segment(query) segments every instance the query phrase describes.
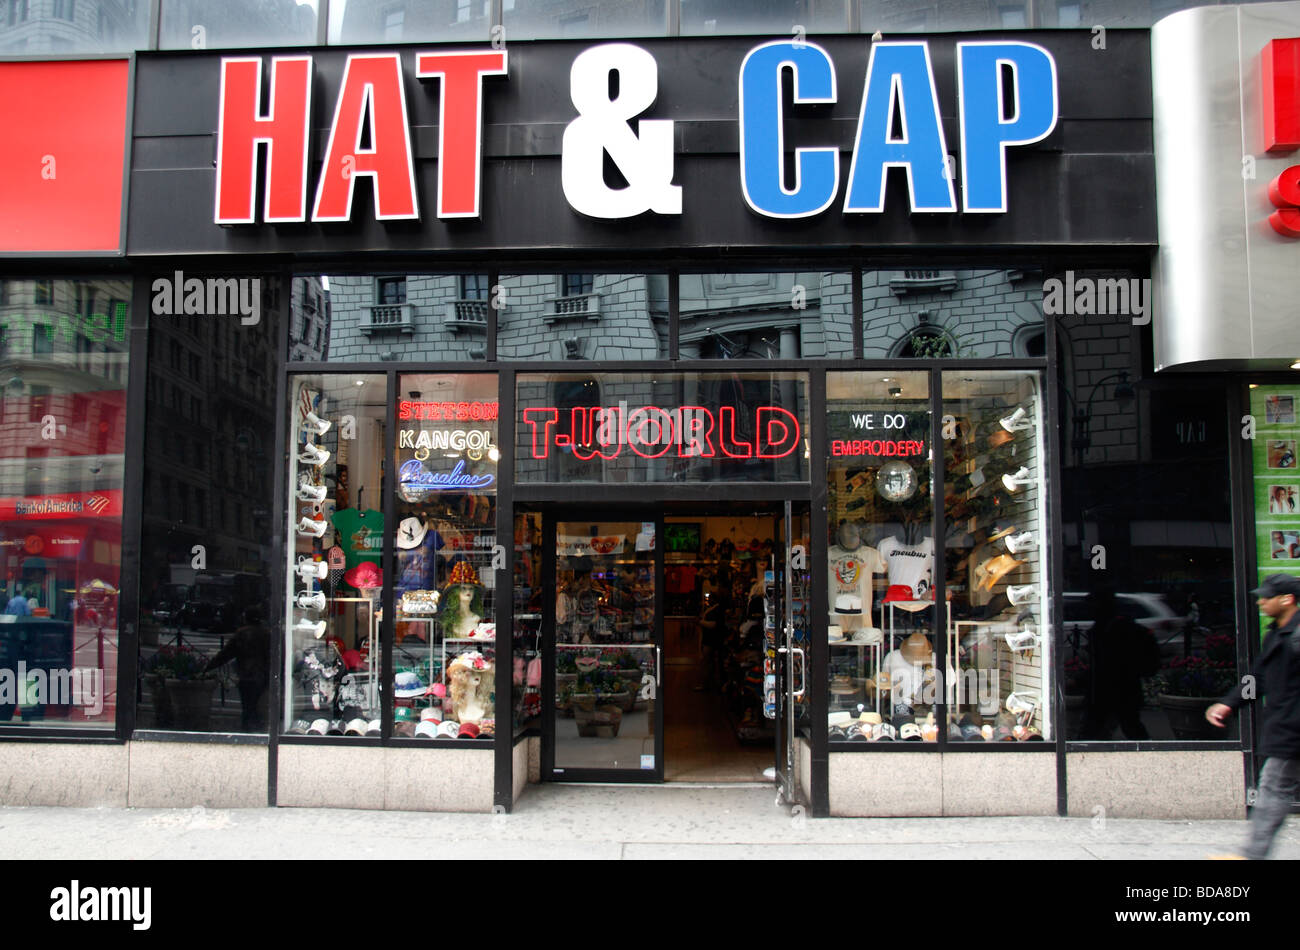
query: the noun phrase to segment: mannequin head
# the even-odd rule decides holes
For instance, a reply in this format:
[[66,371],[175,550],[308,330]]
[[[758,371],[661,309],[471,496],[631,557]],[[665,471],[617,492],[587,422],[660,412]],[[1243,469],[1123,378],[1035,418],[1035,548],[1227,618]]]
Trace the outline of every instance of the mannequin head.
[[862,541],[858,526],[852,522],[845,520],[840,522],[838,529],[837,539],[839,546],[845,550],[853,551],[862,545]]

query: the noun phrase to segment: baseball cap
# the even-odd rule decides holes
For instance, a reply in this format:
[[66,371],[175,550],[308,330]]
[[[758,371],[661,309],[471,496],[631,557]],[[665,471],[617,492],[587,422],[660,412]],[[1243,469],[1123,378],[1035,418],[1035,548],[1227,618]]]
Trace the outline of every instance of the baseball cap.
[[429,720],[419,722],[415,729],[415,737],[437,738],[439,724]]
[[1265,578],[1258,588],[1254,589],[1251,593],[1259,597],[1266,598],[1289,594],[1295,596],[1300,603],[1300,577],[1280,573],[1276,573]]
[[458,737],[459,729],[459,724],[453,721],[444,721],[438,728],[438,737],[443,738],[450,738],[454,739]]
[[345,735],[363,736],[366,734],[368,726],[367,721],[361,718],[354,718],[346,724]]
[[458,738],[468,738],[475,739],[479,737],[480,731],[478,724],[470,722],[466,722],[461,724],[458,731]]

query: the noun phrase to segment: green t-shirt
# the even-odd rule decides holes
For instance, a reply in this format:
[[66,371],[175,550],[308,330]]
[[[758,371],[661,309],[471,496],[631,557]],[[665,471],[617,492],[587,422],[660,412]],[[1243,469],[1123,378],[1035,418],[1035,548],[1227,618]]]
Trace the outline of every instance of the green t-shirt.
[[345,553],[346,567],[349,571],[363,561],[370,561],[380,566],[382,560],[384,518],[381,512],[371,509],[359,512],[355,507],[334,512],[331,519],[334,526],[340,535],[340,545]]

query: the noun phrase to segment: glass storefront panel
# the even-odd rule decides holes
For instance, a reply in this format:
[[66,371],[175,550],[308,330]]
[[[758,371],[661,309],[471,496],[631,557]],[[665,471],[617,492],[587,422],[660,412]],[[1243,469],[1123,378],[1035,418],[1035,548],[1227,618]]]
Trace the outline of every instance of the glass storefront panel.
[[10,0],[0,4],[0,53],[17,55],[38,54],[84,54],[128,52],[148,47],[150,5],[146,3],[125,3],[120,0]]
[[595,360],[648,360],[668,357],[669,312],[667,275],[649,274],[603,274],[588,272],[503,276],[491,299],[498,319],[497,352],[500,360],[590,361]]
[[734,0],[681,0],[681,35],[695,35],[765,33],[789,36],[800,26],[807,32],[842,32],[848,28],[847,0],[747,0],[741,3]]
[[742,359],[851,358],[853,354],[851,274],[843,272],[761,272],[728,274],[682,274],[680,278],[680,314],[679,348],[682,359]]
[[944,372],[942,376],[945,467],[946,587],[949,597],[949,740],[954,741],[1038,741],[1054,739],[1051,689],[1054,655],[1053,627],[1050,623],[1050,543],[1041,373],[1034,370]]
[[655,618],[655,522],[560,522],[556,524],[555,683],[555,768],[632,769],[653,768],[655,753],[653,690],[643,694],[642,683],[656,676]]
[[610,483],[680,482],[801,481],[808,478],[807,375],[799,373],[665,373],[521,374],[517,377],[516,480],[521,483],[601,482]]
[[496,374],[409,374],[399,377],[396,465],[396,629],[394,637],[394,736],[489,739],[495,732],[496,566],[505,562],[497,556],[496,511],[498,441]]
[[286,644],[286,668],[282,728],[289,734],[380,736],[381,697],[385,682],[381,668],[380,627],[385,532],[382,498],[387,383],[383,374],[291,375],[288,387],[288,460],[286,536],[288,543],[287,586],[283,603]]
[[[1148,28],[1161,19],[1180,10],[1213,4],[1216,0],[1134,0],[1122,3],[1100,4],[1076,0],[1000,0],[996,3],[936,3],[931,0],[853,0],[860,4],[861,29],[868,34],[878,30],[885,33],[954,31],[959,30],[1006,30],[1056,28],[1091,30],[1095,26],[1133,28]],[[1246,2],[1266,2],[1266,0],[1246,0]]]
[[932,460],[929,373],[884,371],[827,373],[828,466],[827,470],[828,552],[829,728],[831,741],[937,741],[938,685],[933,638],[935,542],[932,536]]
[[140,678],[136,722],[143,729],[265,733],[269,727],[268,693],[271,663],[271,625],[278,610],[269,583],[272,566],[271,518],[275,508],[274,447],[277,352],[282,326],[279,282],[253,278],[247,294],[260,296],[259,320],[245,325],[240,315],[150,315],[146,401],[140,593]]
[[1044,297],[1042,274],[1032,268],[951,270],[929,269],[865,271],[863,278],[863,311],[864,357],[869,359],[900,358],[1040,358],[1045,356]]
[[[317,0],[162,0],[160,11],[159,49],[208,49],[297,45],[315,45],[317,33]],[[66,5],[76,0],[61,0]]]
[[487,335],[492,301],[486,273],[436,275],[377,272],[364,275],[297,275],[293,281],[289,350],[289,362],[454,362],[487,360]]
[[637,3],[617,2],[593,3],[587,0],[505,0],[502,11],[505,34],[509,39],[535,39],[664,36],[667,32],[667,0],[643,0]]
[[1222,379],[1143,378],[1143,345],[1149,346],[1148,318],[1117,305],[1116,280],[1128,282],[1130,301],[1144,283],[1135,273],[1077,271],[1054,276],[1062,281],[1063,299],[1047,306],[1057,323],[1062,481],[1063,560],[1065,581],[1062,635],[1067,738],[1088,740],[1237,739],[1237,718],[1223,731],[1204,722],[1204,709],[1234,684],[1238,624],[1234,599],[1231,494],[1228,455],[1241,423],[1228,420],[1226,390]]
[[0,726],[113,728],[117,707],[121,530],[131,281],[126,279],[7,279],[0,282],[0,541],[4,551],[3,610],[0,614]]

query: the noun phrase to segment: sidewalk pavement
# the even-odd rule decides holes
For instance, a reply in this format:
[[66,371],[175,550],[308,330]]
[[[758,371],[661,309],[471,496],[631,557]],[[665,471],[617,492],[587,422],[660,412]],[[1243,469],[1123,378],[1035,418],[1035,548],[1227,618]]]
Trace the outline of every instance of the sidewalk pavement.
[[[813,819],[788,806],[777,806],[771,787],[666,785],[657,788],[547,785],[531,787],[510,815],[396,812],[332,809],[153,809],[0,807],[0,859],[225,859],[290,858],[312,860],[400,859],[449,854],[476,859],[864,859],[956,859],[1195,860],[1234,849],[1243,839],[1246,822],[1221,820],[1152,820],[1050,817]],[[1278,836],[1273,858],[1300,859],[1300,820],[1291,819]]]

